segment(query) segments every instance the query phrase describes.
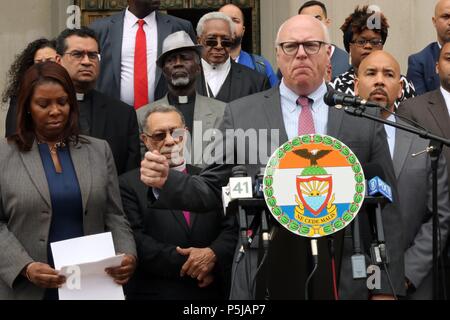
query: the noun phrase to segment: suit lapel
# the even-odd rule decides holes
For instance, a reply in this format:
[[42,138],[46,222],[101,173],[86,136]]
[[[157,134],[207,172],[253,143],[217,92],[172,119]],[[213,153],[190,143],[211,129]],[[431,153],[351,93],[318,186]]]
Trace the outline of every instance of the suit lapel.
[[[207,102],[203,100],[203,97],[197,94],[196,96],[194,110],[194,121],[202,121],[202,130],[201,135],[209,129],[213,128],[216,118],[216,116],[211,109]],[[195,152],[194,163],[203,163],[203,154],[200,152]],[[191,132],[192,137],[198,133]],[[192,151],[194,148],[192,146]]]
[[434,94],[430,96],[428,108],[431,114],[434,118],[441,132],[441,134],[447,137],[450,137],[450,119],[446,103],[439,89]]
[[107,106],[105,102],[101,97],[99,93],[94,90],[90,101],[91,105],[92,113],[92,117],[91,132],[91,136],[98,138],[104,139],[105,135],[105,130],[107,114]]
[[87,165],[90,162],[86,160],[89,159],[89,155],[88,148],[80,143],[70,148],[70,153],[77,177],[81,193],[83,206],[83,212],[85,211],[88,199],[90,194],[91,188],[91,177],[93,176],[93,172],[91,172],[91,167]]
[[[109,33],[111,36],[111,49],[113,70],[114,77],[116,81],[117,89],[120,90],[121,68],[121,62],[122,44],[123,32],[125,12],[124,10],[123,13],[114,17],[111,21]],[[103,72],[107,72],[107,70],[103,70]]]
[[[161,56],[163,41],[164,41],[166,37],[170,35],[172,31],[172,28],[170,24],[170,20],[168,20],[166,16],[162,14],[158,11],[156,11],[156,16],[158,39],[157,57]],[[157,85],[159,81],[162,74],[162,71],[157,65],[156,70],[155,81],[155,85]]]
[[49,207],[51,207],[51,200],[47,180],[38,148],[36,140],[33,144],[32,149],[28,152],[20,152],[21,157],[27,171],[31,179],[35,185],[37,189]]
[[263,109],[266,115],[267,120],[269,124],[268,128],[275,129],[279,129],[280,139],[280,145],[288,141],[288,137],[286,131],[282,114],[281,105],[281,99],[280,95],[279,86],[277,86],[265,92],[264,97],[265,99]]
[[395,139],[394,157],[393,161],[395,173],[397,178],[401,175],[400,174],[408,156],[410,156],[409,153],[413,137],[412,135],[402,130],[396,130]]
[[339,110],[335,108],[329,108],[328,116],[327,135],[337,138],[339,137],[339,134],[342,123],[343,122],[344,112],[343,110]]

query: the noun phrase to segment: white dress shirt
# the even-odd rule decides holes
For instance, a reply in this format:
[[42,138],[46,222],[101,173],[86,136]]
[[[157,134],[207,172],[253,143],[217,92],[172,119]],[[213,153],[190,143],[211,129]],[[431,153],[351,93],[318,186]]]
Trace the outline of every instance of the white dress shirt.
[[209,91],[206,87],[208,93],[208,97],[212,98],[216,97],[225,81],[231,69],[231,57],[226,62],[221,65],[212,66],[206,61],[202,58],[202,65],[206,82],[206,83],[212,91],[213,97],[210,96]]
[[[120,92],[121,100],[132,106],[134,105],[134,60],[136,40],[136,34],[139,28],[138,21],[139,19],[127,9],[125,12],[124,23],[122,46],[121,65],[121,84]],[[144,30],[146,34],[147,44],[147,64],[148,78],[149,102],[153,102],[154,100],[156,65],[158,45],[158,37],[156,17],[155,11],[143,19],[146,23],[144,25]],[[104,70],[101,72],[108,72],[108,70]]]
[[[385,124],[384,127],[387,135],[387,139],[391,156],[392,160],[394,156],[395,144],[396,132],[396,128]],[[390,115],[386,120],[393,122],[396,122],[396,118],[395,115]]]
[[446,90],[441,86],[440,89],[445,101],[447,109],[449,113],[449,117],[450,115],[450,92],[449,92]]
[[[285,127],[288,138],[290,140],[298,136],[298,123],[302,108],[296,104],[299,97],[300,96],[286,86],[283,79],[280,85],[280,89],[282,113]],[[314,101],[312,107],[312,114],[316,133],[326,135],[327,133],[327,129],[329,106],[324,103],[323,98],[327,91],[327,88],[325,82],[324,82],[318,89],[307,97]]]

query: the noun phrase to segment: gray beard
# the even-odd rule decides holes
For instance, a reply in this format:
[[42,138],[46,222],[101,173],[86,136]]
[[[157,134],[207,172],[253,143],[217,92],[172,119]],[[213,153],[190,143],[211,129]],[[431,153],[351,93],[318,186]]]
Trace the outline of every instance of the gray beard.
[[173,86],[178,87],[187,86],[190,82],[190,81],[188,77],[180,77],[182,78],[171,79],[171,82]]

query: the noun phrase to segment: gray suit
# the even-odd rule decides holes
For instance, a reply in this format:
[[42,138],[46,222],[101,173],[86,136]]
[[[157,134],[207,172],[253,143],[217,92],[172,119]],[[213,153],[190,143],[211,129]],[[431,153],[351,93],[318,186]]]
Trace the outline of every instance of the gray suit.
[[[192,144],[191,153],[191,164],[195,166],[204,167],[205,163],[203,160],[203,152],[208,145],[209,145],[214,134],[214,129],[219,128],[220,124],[222,120],[226,104],[220,101],[206,97],[197,94],[196,96],[194,110],[194,133],[191,132]],[[139,132],[142,134],[145,118],[150,109],[155,106],[161,104],[170,104],[166,95],[164,98],[144,107],[137,109],[137,115],[139,127]],[[141,139],[141,154],[143,158],[147,150]],[[201,141],[202,143],[200,151],[194,142]],[[201,127],[196,127],[195,122],[201,122]],[[196,132],[196,129],[201,129],[200,132]]]
[[[433,299],[432,279],[432,175],[430,159],[428,154],[423,154],[414,158],[410,155],[425,150],[429,145],[429,141],[407,132],[400,130],[396,130],[394,154],[393,162],[398,184],[400,206],[403,220],[406,249],[405,254],[405,276],[409,279],[416,289],[414,293],[410,295],[410,299]],[[441,156],[438,171],[438,203],[441,240],[445,247],[450,221],[450,206],[447,187],[448,179],[445,157]]]
[[[226,148],[233,151],[234,163],[245,155],[247,160],[245,161],[249,176],[254,177],[269,159],[259,158],[257,164],[248,164],[249,154],[266,147],[268,157],[283,143],[288,140],[282,114],[279,86],[266,91],[234,101],[227,106],[221,128],[224,133],[226,129],[241,129],[245,131],[251,129],[279,129],[279,140],[268,137],[262,137],[258,143],[250,144],[246,142],[244,148]],[[269,275],[269,286],[272,299],[302,299],[304,283],[308,274],[309,262],[306,258],[309,250],[309,242],[294,235],[282,227],[271,241],[268,261]],[[328,116],[327,133],[341,140],[353,150],[363,165],[369,162],[378,162],[384,167],[387,181],[392,187],[395,199],[397,195],[394,170],[390,157],[383,128],[374,122],[353,117],[331,107]],[[228,183],[232,166],[228,164],[213,164],[196,177],[189,177],[171,170],[167,181],[163,188],[159,201],[169,203],[180,209],[202,212],[221,206],[221,187]],[[390,270],[396,292],[400,294],[404,293],[404,281],[403,242],[401,228],[401,216],[395,203],[386,206],[382,214],[385,227],[386,239],[391,259]],[[358,291],[354,288],[356,284],[351,279],[350,263],[351,245],[337,251],[337,256],[343,256],[340,280],[341,296],[348,298],[367,298],[368,292],[364,282]],[[332,295],[330,288],[322,290],[321,285],[331,283],[332,279],[327,265],[320,267],[315,277],[317,280],[313,296],[317,299],[330,299]],[[245,283],[238,280],[234,283],[243,291],[232,293],[234,299],[250,299],[246,294]],[[391,293],[386,276],[382,273],[382,289],[373,293]],[[327,255],[327,240],[319,242],[319,251]],[[362,240],[366,250],[370,245],[370,235]],[[236,145],[238,138],[229,135],[229,142]],[[367,222],[367,215],[361,213],[361,223]],[[295,277],[286,278],[286,274],[295,274]],[[255,271],[256,267],[252,265],[251,270]],[[342,240],[342,234],[338,236]],[[241,262],[240,267],[245,265]]]
[[[121,78],[121,65],[122,43],[124,22],[125,10],[115,15],[94,21],[89,27],[95,31],[98,38],[101,52],[101,72],[97,81],[97,89],[101,92],[109,96],[120,100]],[[157,58],[162,52],[162,43],[167,36],[177,31],[184,30],[189,34],[195,43],[196,39],[195,33],[190,22],[179,18],[161,13],[156,11],[157,30],[158,43]],[[155,75],[148,75],[155,77],[155,100],[162,98],[167,93],[167,85],[163,76],[161,77],[163,71],[157,66]]]
[[[0,212],[0,300],[21,299],[42,299],[44,295],[44,289],[38,288],[20,275],[22,269],[32,261],[47,263],[47,242],[51,219],[52,210],[49,190],[42,162],[36,141],[29,152],[20,152],[15,144],[10,144],[4,139],[0,144],[0,190],[1,201]],[[85,137],[91,142],[87,144],[83,143],[70,147],[71,158],[73,163],[80,187],[84,214],[83,219],[84,235],[89,235],[112,231],[116,252],[136,255],[136,250],[132,232],[123,212],[116,171],[112,154],[106,141]]]

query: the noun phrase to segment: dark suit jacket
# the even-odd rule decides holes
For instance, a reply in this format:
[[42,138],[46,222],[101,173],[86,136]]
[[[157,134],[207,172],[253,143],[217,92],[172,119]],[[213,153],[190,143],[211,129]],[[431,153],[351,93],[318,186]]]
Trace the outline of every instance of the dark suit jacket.
[[[433,299],[432,280],[432,175],[430,156],[425,153],[413,158],[411,155],[425,150],[429,145],[429,141],[402,130],[396,130],[394,155],[393,162],[398,184],[401,213],[403,217],[406,249],[405,254],[405,275],[417,290],[409,295],[410,299]],[[438,207],[440,232],[442,244],[439,248],[444,248],[446,243],[450,224],[450,204],[448,194],[448,177],[445,157],[441,156],[438,169]]]
[[[263,146],[267,146],[267,158],[258,159],[258,163],[253,165],[247,164],[248,175],[254,177],[272,154],[280,145],[288,140],[283,120],[279,87],[231,102],[226,109],[221,130],[232,129],[279,129],[280,141],[265,140],[250,144],[246,142],[245,147],[239,149],[228,146],[227,150],[232,150],[231,159],[245,155],[248,163],[249,154],[255,154]],[[280,228],[271,242],[269,254],[269,287],[272,299],[303,299],[303,289],[308,272],[309,262],[306,257],[309,250],[309,242],[292,234],[284,228]],[[353,117],[332,107],[329,111],[327,133],[331,136],[338,138],[350,147],[363,165],[369,162],[378,162],[385,168],[387,182],[393,187],[394,199],[397,195],[394,170],[387,145],[386,136],[383,127],[371,121]],[[216,163],[205,169],[199,177],[188,177],[171,170],[162,191],[165,196],[159,200],[196,211],[206,211],[221,205],[221,186],[227,185],[232,165],[221,165]],[[396,292],[400,294],[404,293],[404,276],[402,226],[401,216],[395,203],[386,206],[382,213],[387,243],[391,257],[390,271]],[[350,258],[352,251],[351,244],[338,250],[343,259],[340,280],[341,296],[348,298],[367,298],[368,292],[365,281],[356,283],[352,280]],[[330,265],[319,266],[319,274],[315,275],[316,283],[312,297],[319,299],[332,299]],[[391,293],[386,274],[381,272],[381,289],[373,293]],[[326,257],[328,251],[326,240],[319,241],[319,252],[323,252],[322,257]],[[370,235],[366,232],[363,241],[366,251],[370,245]],[[360,213],[363,226],[367,224],[367,215]],[[228,136],[228,142],[237,144],[236,137]],[[336,237],[342,239],[342,234]]]
[[[397,113],[417,122],[432,133],[450,139],[450,119],[447,107],[443,96],[439,88],[437,90],[430,92],[416,98],[404,101],[400,106]],[[447,162],[447,169],[450,173],[450,147],[444,147],[443,152]]]
[[[127,288],[129,299],[170,299],[174,300],[211,299],[228,299],[229,284],[231,263],[237,240],[237,227],[234,216],[223,216],[223,210],[212,211],[205,215],[191,213],[191,228],[189,228],[181,210],[175,210],[168,207],[162,209],[148,207],[147,194],[148,188],[140,180],[140,171],[136,169],[120,177],[120,186],[123,204],[133,230],[137,246],[139,264],[134,276]],[[180,278],[180,269],[187,259],[176,252],[176,246],[183,248],[195,247],[199,248],[210,247],[215,253],[217,257],[216,267],[214,271],[215,281],[209,287],[202,289],[198,287],[197,281],[188,277]],[[188,170],[192,175],[201,171],[194,167],[188,166]]]
[[[101,72],[97,82],[97,89],[109,96],[120,100],[121,76],[121,57],[122,47],[123,25],[125,11],[115,15],[94,21],[90,26],[96,33],[98,38],[101,51]],[[156,16],[158,35],[158,49],[157,56],[159,57],[162,52],[162,46],[163,42],[167,36],[175,32],[183,30],[189,34],[195,43],[196,39],[195,33],[190,22],[179,18],[161,13],[157,11]],[[155,77],[155,101],[162,98],[167,92],[167,85],[164,77],[161,78],[162,70],[157,67],[155,75],[148,75]]]
[[332,79],[333,79],[341,74],[346,72],[351,66],[349,63],[349,57],[348,53],[336,46],[334,46],[335,48],[334,52],[331,58],[332,68]]
[[[15,144],[3,139],[0,144],[0,169],[2,173],[0,177],[0,286],[0,300],[7,300],[16,299],[20,300],[43,299],[45,290],[32,284],[24,277],[20,275],[21,270],[30,262],[38,262],[47,263],[47,249],[48,237],[52,214],[52,203],[47,180],[38,147],[36,141],[29,152],[20,152]],[[122,209],[117,176],[110,148],[105,141],[92,138],[86,137],[91,143],[80,143],[76,145],[70,145],[70,153],[76,174],[81,193],[83,213],[83,228],[85,236],[111,231],[116,252],[136,255],[136,248],[131,229]]]
[[438,75],[436,72],[436,64],[439,58],[440,49],[437,42],[434,42],[429,45],[419,52],[410,56],[408,59],[408,67],[407,76],[408,80],[412,81],[417,95],[421,95],[428,92],[438,89],[440,85],[440,80]]
[[[268,78],[260,73],[245,66],[238,64],[231,60],[231,69],[225,81],[216,97],[210,96],[210,97],[227,103],[246,96],[266,90],[270,88],[270,84]],[[196,83],[197,87],[197,92],[201,95],[208,96],[208,92],[206,86],[203,71]]]

